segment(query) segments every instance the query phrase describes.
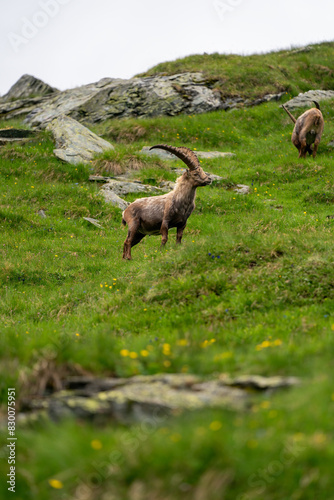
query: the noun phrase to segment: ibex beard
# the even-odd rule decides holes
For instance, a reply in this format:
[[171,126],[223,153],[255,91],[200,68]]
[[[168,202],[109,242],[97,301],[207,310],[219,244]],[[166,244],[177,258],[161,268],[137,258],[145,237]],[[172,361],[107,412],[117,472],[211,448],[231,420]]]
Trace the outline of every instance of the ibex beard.
[[161,247],[165,245],[168,239],[168,230],[172,228],[177,228],[176,243],[180,244],[187,220],[195,208],[195,203],[194,203],[197,187],[209,185],[212,182],[210,178],[202,169],[195,153],[189,149],[184,147],[175,147],[167,145],[156,145],[149,149],[160,148],[172,153],[183,161],[189,169],[184,172],[181,177],[177,179],[175,188],[170,193],[163,195],[139,199],[130,204],[125,210],[122,215],[122,225],[128,225],[128,232],[127,237],[124,243],[123,254],[123,259],[131,260],[131,248],[136,245],[147,235],[157,235],[161,234]]
[[[295,124],[291,139],[293,143],[299,152],[299,158],[305,158],[307,153],[312,154],[314,159],[315,158],[324,128],[324,120],[319,105],[316,101],[312,101],[316,104],[316,107],[306,111],[297,119],[292,115],[284,105],[282,107],[287,112],[291,119]],[[314,143],[313,149],[311,148]]]

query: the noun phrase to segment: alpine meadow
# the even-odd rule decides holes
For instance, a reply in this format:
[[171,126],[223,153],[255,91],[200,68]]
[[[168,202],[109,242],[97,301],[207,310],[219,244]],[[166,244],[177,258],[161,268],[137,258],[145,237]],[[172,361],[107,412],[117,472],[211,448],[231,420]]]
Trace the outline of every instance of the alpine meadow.
[[[241,104],[233,109],[169,116],[115,118],[84,125],[114,146],[85,164],[72,165],[57,158],[51,131],[38,128],[30,138],[0,146],[0,285],[0,348],[2,439],[0,470],[3,479],[9,474],[7,438],[8,388],[16,388],[16,499],[139,500],[334,500],[334,388],[333,373],[334,345],[334,142],[334,99],[319,101],[325,127],[316,157],[299,158],[291,139],[293,124],[281,106],[303,91],[334,89],[334,43],[322,43],[304,51],[292,50],[254,56],[197,55],[156,66],[145,75],[202,71],[225,98],[259,99],[268,93],[285,92],[281,99],[251,106]],[[125,172],[129,179],[157,188],[164,182],[175,182],[183,162],[140,153],[141,148],[160,144],[189,148],[193,151],[234,153],[224,157],[198,159],[204,172],[221,177],[196,191],[196,207],[189,218],[180,245],[176,245],[176,230],[171,228],[167,244],[161,249],[161,236],[148,236],[132,249],[132,260],[121,259],[127,231],[122,225],[122,210],[100,197],[101,184],[89,176],[114,177]],[[181,392],[192,386],[195,399],[187,407],[156,397],[146,401],[151,389],[125,404],[121,390],[127,380],[150,381],[149,376],[159,377]],[[226,396],[226,404],[199,404],[195,393],[209,391],[213,380],[229,380],[237,401]],[[115,390],[124,419],[105,411],[107,393]],[[1,129],[30,129],[23,118],[1,118]],[[109,385],[95,393],[82,388],[87,381]],[[9,498],[7,479],[0,484],[0,498]],[[123,196],[126,202],[152,195],[134,193]],[[249,187],[247,195],[235,191],[239,184]],[[59,409],[58,398],[66,398],[66,411]],[[306,107],[293,111],[296,117],[310,107]],[[98,220],[97,227],[84,218]],[[154,413],[156,405],[163,413]]]

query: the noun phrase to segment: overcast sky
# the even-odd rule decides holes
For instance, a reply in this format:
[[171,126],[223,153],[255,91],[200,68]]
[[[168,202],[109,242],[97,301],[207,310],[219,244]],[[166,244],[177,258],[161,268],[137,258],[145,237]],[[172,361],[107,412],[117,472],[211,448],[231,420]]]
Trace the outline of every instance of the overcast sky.
[[62,90],[108,77],[129,78],[148,69],[157,63],[196,53],[211,52],[247,54],[297,46],[334,39],[334,0],[124,0],[1,0],[0,35],[0,95],[4,94],[25,73],[31,74]]

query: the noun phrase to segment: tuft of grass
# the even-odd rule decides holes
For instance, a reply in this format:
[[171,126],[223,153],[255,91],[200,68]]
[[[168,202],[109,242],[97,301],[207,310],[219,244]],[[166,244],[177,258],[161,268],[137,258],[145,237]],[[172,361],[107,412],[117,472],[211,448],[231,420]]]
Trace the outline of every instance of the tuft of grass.
[[92,163],[95,173],[103,175],[110,175],[115,176],[123,174],[126,172],[137,172],[151,167],[165,169],[164,162],[155,157],[155,158],[145,155],[139,154],[138,147],[132,147],[119,145],[116,150],[110,150],[103,153],[96,158]]

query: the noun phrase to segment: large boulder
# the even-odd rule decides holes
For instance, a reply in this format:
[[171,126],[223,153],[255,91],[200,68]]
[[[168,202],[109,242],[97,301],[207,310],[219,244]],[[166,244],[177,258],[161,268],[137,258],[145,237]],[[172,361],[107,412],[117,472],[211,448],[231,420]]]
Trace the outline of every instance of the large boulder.
[[47,127],[52,133],[56,143],[56,149],[54,150],[54,154],[63,161],[76,165],[80,163],[88,163],[93,159],[95,155],[114,148],[111,144],[98,136],[72,118],[62,115],[50,122]]

